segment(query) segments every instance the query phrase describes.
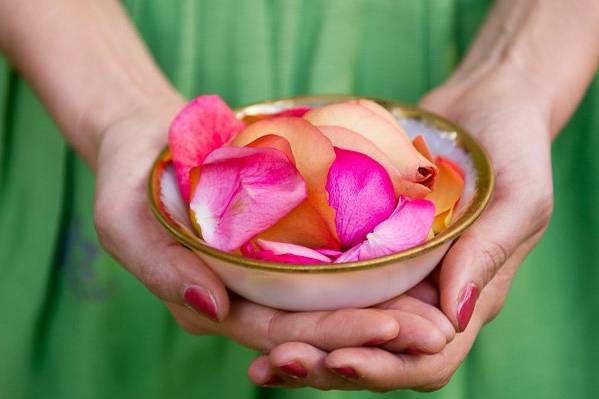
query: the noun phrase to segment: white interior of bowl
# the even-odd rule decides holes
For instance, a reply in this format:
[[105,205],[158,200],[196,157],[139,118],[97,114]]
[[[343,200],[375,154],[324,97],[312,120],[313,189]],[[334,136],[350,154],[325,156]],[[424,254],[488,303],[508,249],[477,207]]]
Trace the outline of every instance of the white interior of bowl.
[[[470,157],[464,150],[456,145],[457,136],[455,132],[442,131],[435,127],[419,119],[398,117],[398,121],[412,138],[418,135],[423,135],[433,156],[441,155],[453,161],[464,169],[465,175],[465,189],[453,218],[454,221],[458,219],[470,205],[475,193],[477,174]],[[165,209],[171,218],[181,228],[190,234],[194,235],[192,225],[190,221],[187,206],[180,195],[173,166],[169,164],[165,169],[160,180],[160,197]]]

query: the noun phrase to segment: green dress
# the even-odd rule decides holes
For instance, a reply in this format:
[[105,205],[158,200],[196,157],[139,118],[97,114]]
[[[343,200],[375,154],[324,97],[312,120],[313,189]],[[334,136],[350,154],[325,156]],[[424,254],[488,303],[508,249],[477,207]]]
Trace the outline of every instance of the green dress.
[[[146,398],[186,397],[205,398],[368,398],[380,395],[366,392],[322,392],[314,390],[267,390],[253,386],[246,377],[246,367],[256,354],[222,337],[191,337],[178,328],[163,305],[99,247],[92,223],[93,176],[78,157],[67,147],[56,127],[25,82],[0,59],[0,398]],[[445,79],[459,60],[489,7],[486,2],[471,0],[256,0],[152,1],[130,0],[124,3],[162,69],[183,94],[218,93],[234,106],[266,98],[309,93],[351,93],[400,99],[415,103],[422,94]],[[599,309],[599,190],[596,177],[599,173],[599,86],[595,81],[573,119],[554,145],[555,215],[546,236],[522,266],[501,315],[482,331],[471,353],[448,386],[437,393],[392,392],[380,396],[394,398],[429,396],[439,398],[598,398]]]

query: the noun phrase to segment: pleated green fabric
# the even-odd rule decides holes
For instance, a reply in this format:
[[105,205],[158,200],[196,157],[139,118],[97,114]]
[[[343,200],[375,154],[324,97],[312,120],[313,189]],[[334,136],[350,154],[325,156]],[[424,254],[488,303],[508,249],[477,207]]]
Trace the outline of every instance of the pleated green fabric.
[[[599,373],[599,343],[596,338],[599,297],[599,210],[598,160],[599,136],[599,82],[595,82],[570,124],[554,145],[555,216],[546,236],[523,265],[501,315],[482,331],[469,357],[446,388],[433,394],[398,392],[384,394],[311,390],[266,390],[254,387],[246,378],[246,367],[256,354],[221,337],[190,337],[175,324],[165,307],[99,247],[92,224],[93,175],[63,141],[57,129],[25,82],[0,60],[0,340],[0,398],[163,398],[167,397],[230,398],[461,398],[591,398],[599,395],[595,380]],[[163,71],[183,94],[218,93],[234,106],[266,98],[301,94],[346,93],[393,98],[413,102],[447,76],[459,61],[488,8],[488,2],[472,0],[206,0],[152,1],[130,0],[123,2]]]

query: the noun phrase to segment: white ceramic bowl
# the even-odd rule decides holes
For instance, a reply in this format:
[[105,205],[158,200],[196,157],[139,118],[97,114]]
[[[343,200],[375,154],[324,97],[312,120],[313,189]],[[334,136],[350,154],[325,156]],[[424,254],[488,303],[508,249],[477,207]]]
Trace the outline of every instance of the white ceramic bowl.
[[[401,294],[414,286],[428,275],[440,261],[453,241],[480,216],[490,198],[493,186],[493,171],[487,156],[473,138],[461,128],[439,116],[419,108],[395,101],[371,98],[390,110],[410,135],[424,134],[433,155],[442,155],[458,163],[466,172],[465,190],[452,225],[440,234],[418,246],[395,254],[364,261],[326,265],[297,265],[256,260],[221,251],[211,247],[193,233],[188,217],[187,209],[179,195],[168,149],[160,154],[153,167],[149,183],[149,197],[152,210],[162,225],[180,242],[192,250],[221,277],[228,288],[251,301],[275,308],[294,311],[323,310],[366,307],[382,302]],[[266,101],[235,109],[238,117],[243,118],[252,115],[275,113],[284,109],[301,105],[317,106],[356,98],[351,96],[325,95],[327,96],[299,97]]]

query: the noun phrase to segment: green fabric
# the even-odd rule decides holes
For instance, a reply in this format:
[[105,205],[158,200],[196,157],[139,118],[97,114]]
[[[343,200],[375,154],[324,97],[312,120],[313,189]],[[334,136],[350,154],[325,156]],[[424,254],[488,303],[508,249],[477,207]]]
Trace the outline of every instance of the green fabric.
[[[599,373],[597,332],[599,235],[597,150],[599,143],[599,82],[595,82],[572,121],[554,146],[555,216],[546,236],[522,266],[500,317],[482,331],[468,359],[443,391],[430,394],[397,392],[381,395],[373,393],[320,392],[315,390],[262,390],[249,383],[245,370],[255,353],[219,337],[190,337],[175,324],[164,306],[99,248],[92,223],[93,177],[80,160],[67,148],[56,127],[25,83],[0,59],[0,319],[0,398],[163,398],[167,397],[306,398],[434,397],[439,398],[587,398],[599,396],[595,378]],[[472,0],[401,1],[397,0],[206,0],[154,1],[128,0],[125,5],[162,69],[185,96],[217,92],[234,106],[270,97],[309,93],[352,93],[413,101],[443,80],[460,59],[487,9],[487,2]]]

